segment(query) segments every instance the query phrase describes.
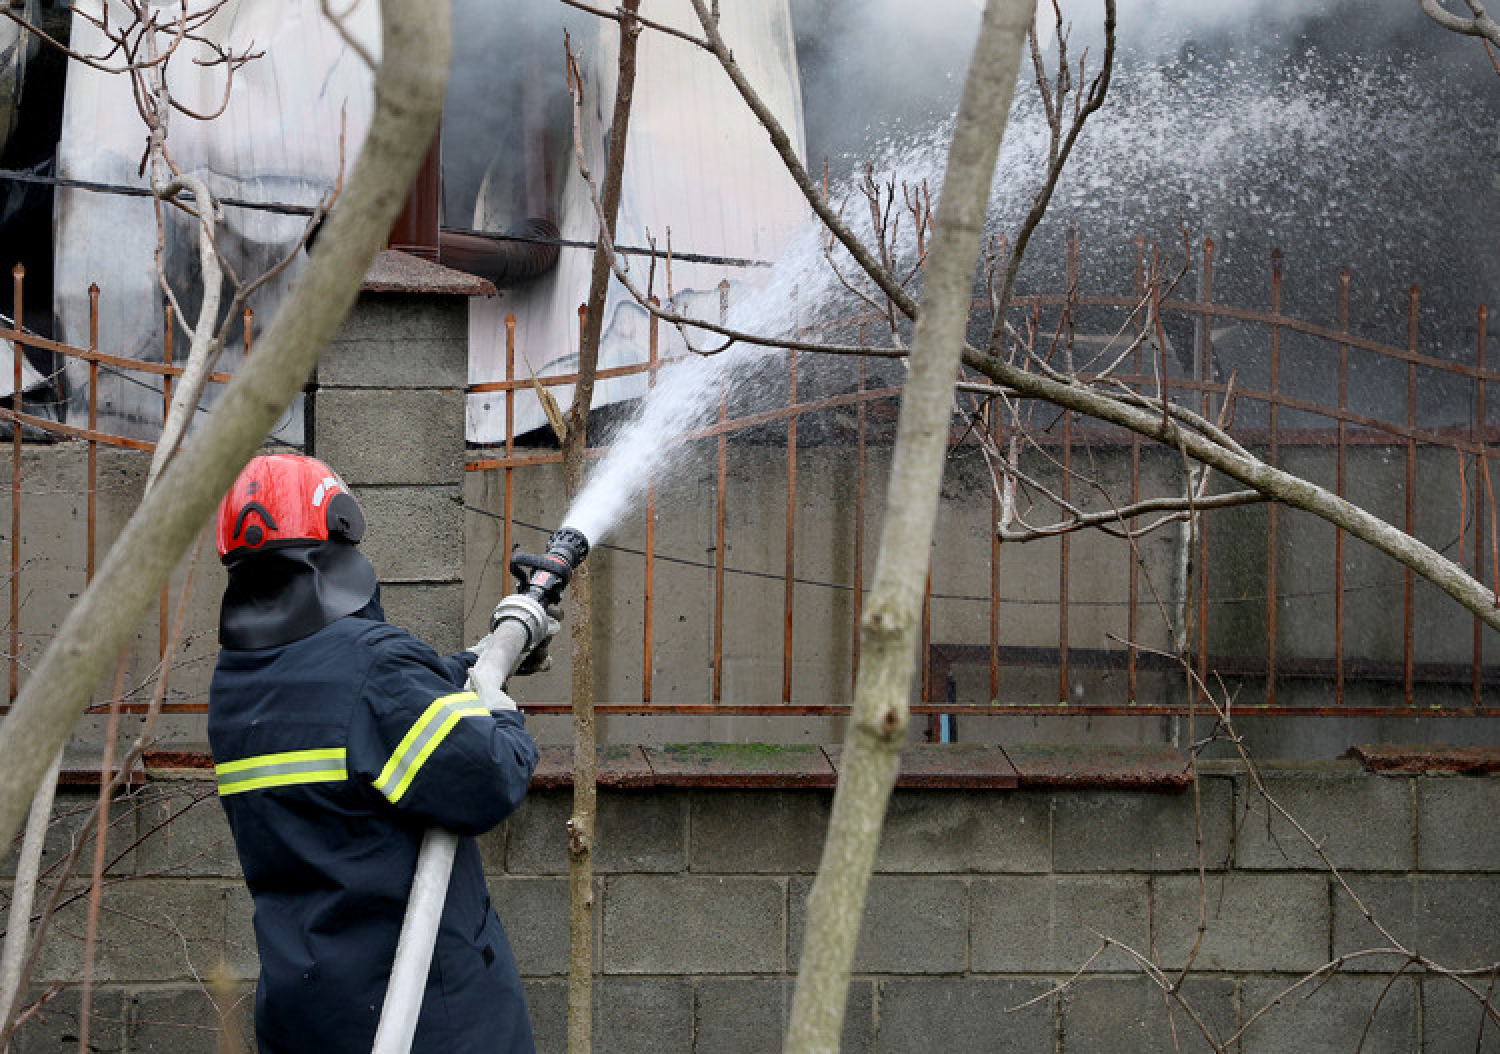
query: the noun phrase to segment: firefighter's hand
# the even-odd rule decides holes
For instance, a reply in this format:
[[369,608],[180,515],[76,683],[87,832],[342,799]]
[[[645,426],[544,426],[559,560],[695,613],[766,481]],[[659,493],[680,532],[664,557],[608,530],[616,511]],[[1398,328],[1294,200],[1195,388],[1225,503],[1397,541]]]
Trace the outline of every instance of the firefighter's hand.
[[551,659],[549,651],[550,640],[559,632],[562,613],[560,605],[550,604],[545,607],[547,618],[547,627],[543,640],[531,649],[516,669],[514,676],[525,676],[539,672],[544,672],[551,668]]

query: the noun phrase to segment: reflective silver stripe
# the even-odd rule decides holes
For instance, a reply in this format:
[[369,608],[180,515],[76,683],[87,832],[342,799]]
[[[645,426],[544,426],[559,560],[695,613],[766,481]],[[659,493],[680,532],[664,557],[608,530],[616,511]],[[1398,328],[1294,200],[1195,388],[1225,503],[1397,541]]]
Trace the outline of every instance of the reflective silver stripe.
[[339,781],[347,778],[345,748],[321,748],[262,755],[220,764],[215,768],[220,796],[273,787]]
[[472,716],[490,716],[489,711],[479,703],[475,692],[464,692],[435,699],[408,731],[389,759],[374,783],[375,788],[394,804],[403,797],[422,765],[461,718]]

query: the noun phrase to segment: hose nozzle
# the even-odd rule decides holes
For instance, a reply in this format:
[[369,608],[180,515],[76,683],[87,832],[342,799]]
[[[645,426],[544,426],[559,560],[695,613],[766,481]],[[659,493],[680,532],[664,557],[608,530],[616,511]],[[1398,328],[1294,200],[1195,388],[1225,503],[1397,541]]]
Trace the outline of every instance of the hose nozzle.
[[576,568],[581,565],[589,551],[589,541],[578,529],[564,526],[551,535],[545,554],[514,553],[509,568],[520,584],[520,591],[545,606],[558,603]]

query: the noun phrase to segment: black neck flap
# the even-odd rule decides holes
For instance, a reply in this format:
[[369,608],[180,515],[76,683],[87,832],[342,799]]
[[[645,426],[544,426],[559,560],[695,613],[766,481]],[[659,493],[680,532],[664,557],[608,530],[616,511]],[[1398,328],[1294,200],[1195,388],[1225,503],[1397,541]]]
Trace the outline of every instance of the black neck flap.
[[306,545],[290,546],[235,559],[228,564],[229,580],[221,605],[219,635],[221,647],[248,650],[277,646],[307,637],[340,617],[362,611],[375,600],[378,582],[374,568],[354,545],[336,541]]

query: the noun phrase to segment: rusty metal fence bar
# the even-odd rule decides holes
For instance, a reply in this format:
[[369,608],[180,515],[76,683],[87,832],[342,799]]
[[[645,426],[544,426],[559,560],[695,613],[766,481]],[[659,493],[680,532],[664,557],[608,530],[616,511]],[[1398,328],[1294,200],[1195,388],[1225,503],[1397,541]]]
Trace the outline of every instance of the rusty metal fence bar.
[[[1209,675],[1208,623],[1209,565],[1209,539],[1200,519],[1194,522],[1197,555],[1195,560],[1197,609],[1195,620],[1197,688],[1195,693],[1201,701]],[[1214,362],[1212,332],[1214,316],[1212,300],[1213,294],[1215,247],[1212,239],[1205,239],[1202,248],[1202,262],[1199,274],[1201,283],[1199,312],[1195,320],[1197,335],[1195,380],[1207,381],[1214,376]],[[1212,394],[1205,387],[1200,396],[1200,413],[1204,420],[1214,421]],[[1228,398],[1227,386],[1223,398]]]
[[[1337,448],[1335,493],[1341,498],[1346,497],[1347,477],[1347,422],[1343,416],[1348,410],[1349,380],[1349,348],[1348,344],[1351,276],[1348,268],[1340,270],[1337,313],[1341,340],[1339,344],[1337,395],[1337,407],[1340,415],[1336,423]],[[1335,529],[1335,591],[1334,596],[1335,668],[1334,705],[1342,705],[1344,701],[1345,555],[1346,532],[1342,527]]]
[[[9,698],[14,703],[19,687],[21,554],[20,550],[21,530],[22,458],[23,444],[22,429],[18,423],[12,423],[12,471],[10,573]],[[17,422],[22,411],[24,350],[19,342],[13,346],[13,379],[12,408]],[[19,331],[24,324],[23,289],[25,268],[17,264],[13,272],[13,308],[15,328]]]
[[[654,637],[656,518],[656,482],[654,472],[647,488],[645,516],[645,579],[646,587],[643,600],[642,702],[650,703],[652,696],[654,665]],[[648,338],[648,391],[656,388],[659,360],[660,320],[653,314],[649,319]]]
[[[1408,306],[1408,346],[1413,357],[1407,359],[1406,380],[1406,420],[1407,424],[1404,503],[1405,507],[1404,529],[1408,535],[1415,535],[1415,516],[1417,449],[1414,437],[1417,421],[1417,378],[1415,358],[1418,352],[1418,307],[1419,289],[1414,285],[1409,289]],[[1416,627],[1414,600],[1415,575],[1409,567],[1403,569],[1403,649],[1405,702],[1409,706],[1414,704],[1415,631]]]
[[[1488,479],[1487,469],[1481,472],[1482,454],[1475,458],[1474,490],[1473,573],[1477,581],[1484,582],[1483,540],[1485,531],[1485,502],[1479,499],[1481,474]],[[1471,704],[1476,710],[1482,705],[1481,674],[1483,667],[1483,623],[1476,614],[1473,620],[1472,668],[1471,679],[1472,693]],[[1471,430],[1471,442],[1478,447],[1487,429],[1486,382],[1482,378],[1475,384],[1475,407]],[[1476,342],[1476,365],[1482,375],[1485,368],[1488,314],[1487,307],[1481,306],[1478,312]],[[1464,486],[1463,473],[1463,459],[1460,455],[1460,485]],[[1496,583],[1495,595],[1500,602],[1500,583]],[[1463,538],[1460,534],[1460,563],[1462,559]],[[1491,517],[1491,530],[1494,531],[1494,517]]]
[[[1278,541],[1280,510],[1274,502],[1267,510],[1268,521],[1265,565],[1266,589],[1266,703],[1273,707],[1276,703],[1276,688],[1279,671],[1277,659],[1279,578]],[[1268,405],[1268,462],[1273,467],[1280,467],[1280,403],[1273,401]],[[1274,322],[1270,328],[1269,389],[1280,391],[1281,349],[1282,326]],[[1271,308],[1273,316],[1281,315],[1282,299],[1282,252],[1278,249],[1273,252],[1271,283]]]
[[[1193,297],[1161,296],[1146,279],[1144,242],[1138,242],[1132,295],[1081,292],[1076,285],[1076,247],[1070,247],[1070,292],[1017,298],[1035,325],[1053,316],[1070,349],[1078,312],[1104,310],[1130,318],[1144,300],[1152,301],[1126,332],[1140,338],[1163,321],[1193,329],[1191,370],[1168,361],[1165,340],[1139,341],[1119,383],[1186,401],[1211,421],[1227,414],[1236,437],[1282,468],[1289,451],[1328,451],[1334,466],[1325,485],[1343,497],[1349,493],[1355,450],[1389,448],[1402,461],[1402,491],[1395,519],[1411,534],[1418,530],[1418,483],[1425,452],[1450,451],[1459,459],[1464,506],[1458,531],[1459,559],[1478,577],[1497,576],[1497,527],[1486,453],[1500,431],[1488,418],[1487,387],[1500,376],[1486,360],[1487,310],[1480,307],[1473,358],[1448,357],[1422,349],[1417,288],[1406,292],[1404,343],[1386,343],[1354,331],[1348,271],[1340,272],[1331,326],[1285,314],[1283,259],[1279,249],[1270,256],[1268,308],[1243,307],[1216,297],[1214,244],[1205,240]],[[713,492],[711,683],[706,701],[668,702],[654,696],[652,608],[657,556],[655,491],[648,500],[641,701],[602,701],[604,713],[819,715],[847,713],[846,700],[800,698],[794,681],[799,554],[800,422],[816,414],[852,407],[852,499],[847,510],[853,570],[848,583],[823,583],[851,593],[847,632],[850,692],[859,670],[858,627],[864,601],[872,408],[895,403],[900,390],[876,382],[862,359],[847,392],[804,391],[808,356],[788,354],[784,366],[785,405],[732,413],[727,388],[719,392],[717,419],[688,439],[710,443]],[[1243,655],[1216,647],[1216,608],[1234,598],[1214,597],[1216,565],[1229,557],[1204,529],[1193,532],[1186,648],[1197,676],[1249,678],[1257,696],[1236,703],[1241,712],[1363,715],[1500,714],[1500,705],[1485,706],[1486,691],[1500,684],[1500,667],[1484,665],[1484,623],[1474,617],[1471,656],[1460,664],[1434,653],[1418,631],[1417,583],[1402,567],[1398,658],[1355,653],[1349,640],[1350,556],[1343,530],[1332,530],[1331,641],[1325,655],[1286,654],[1282,559],[1304,529],[1275,504],[1264,506],[1264,541],[1256,558],[1264,584],[1259,645]],[[982,621],[974,643],[937,639],[935,607],[957,600],[928,582],[923,609],[919,714],[950,714],[1105,714],[1188,713],[1194,703],[1142,701],[1143,680],[1181,668],[1152,649],[1139,647],[1144,597],[1139,552],[1129,553],[1118,647],[1089,648],[1074,639],[1080,604],[1099,606],[1080,592],[1073,541],[1065,533],[1057,542],[1055,643],[1047,647],[1016,641],[1002,584],[1022,568],[991,531]],[[733,438],[775,424],[785,429],[785,511],[782,568],[750,573],[782,579],[780,699],[727,698],[724,678],[726,581],[742,571],[728,560],[734,495],[727,466]],[[1136,435],[1059,412],[1053,431],[1031,438],[1060,464],[1059,496],[1070,501],[1079,452],[1115,449],[1128,459],[1128,478],[1119,481],[1123,500],[1141,501],[1148,446]],[[1351,358],[1355,353],[1402,370],[1402,412],[1388,419],[1351,398]],[[1474,406],[1465,425],[1421,415],[1419,397],[1424,371],[1470,386]],[[1260,380],[1224,375],[1215,335],[1220,325],[1247,327],[1261,335]],[[1332,351],[1332,392],[1311,396],[1303,383],[1287,388],[1287,341]],[[502,449],[472,450],[468,470],[515,473],[560,460],[557,451],[520,446],[510,433]],[[1074,677],[1118,670],[1120,697],[1081,704],[1069,698]],[[473,392],[504,392],[509,403],[533,385],[571,385],[577,375],[518,378],[509,352],[506,379],[472,387]],[[1055,669],[1056,699],[1017,696],[1010,670]],[[1009,425],[993,401],[983,409],[981,428],[994,451],[1004,451]],[[1465,706],[1419,704],[1418,689],[1464,687]],[[622,377],[660,369],[654,322],[646,364],[601,370],[601,377]],[[1306,683],[1327,684],[1324,703],[1289,702],[1279,692]],[[957,672],[976,665],[985,671],[979,693],[954,696]],[[1350,697],[1354,685],[1392,687],[1400,703]],[[1235,407],[1260,406],[1256,420],[1235,426]],[[993,487],[986,506],[992,524],[1001,515],[1002,497]],[[864,340],[865,320],[845,318],[838,323]],[[507,483],[507,548],[513,511]]]
[[[12,461],[10,496],[11,514],[9,547],[10,581],[8,700],[15,701],[22,672],[23,511],[25,429],[63,440],[81,441],[87,444],[84,487],[85,531],[83,562],[85,583],[93,581],[98,561],[98,524],[99,446],[146,452],[154,451],[156,443],[99,431],[98,381],[101,369],[162,377],[164,417],[171,404],[173,383],[184,371],[173,362],[174,315],[169,304],[164,312],[163,362],[157,363],[114,356],[100,350],[100,290],[96,284],[89,287],[88,347],[76,347],[26,331],[23,310],[25,268],[18,264],[13,270],[13,317],[9,326],[0,325],[0,340],[10,341],[13,351],[13,391],[6,405],[0,403],[0,421],[10,422]],[[87,426],[81,428],[24,410],[24,362],[27,348],[88,364]],[[166,658],[171,616],[168,588],[164,587],[159,601],[157,660]],[[190,712],[203,710],[202,702],[168,703],[167,708]],[[207,376],[211,383],[224,384],[230,380],[230,374],[214,371]],[[245,312],[246,353],[252,342],[250,312]],[[143,707],[128,702],[122,709],[129,712]]]
[[[864,587],[867,468],[867,405],[862,398],[856,403],[856,469],[853,544],[854,587],[852,597],[853,616],[851,622],[851,667],[850,692],[852,696],[859,670]],[[857,394],[862,396],[867,389],[868,363],[862,358],[857,365]],[[865,331],[862,324],[859,330],[861,344],[865,338]]]
[[[1141,391],[1169,393],[1212,419],[1229,406],[1258,408],[1233,434],[1283,468],[1292,453],[1333,462],[1325,484],[1342,495],[1358,484],[1357,458],[1392,457],[1392,519],[1411,532],[1436,530],[1428,492],[1458,493],[1457,560],[1500,592],[1500,540],[1487,450],[1500,439],[1500,422],[1491,422],[1488,389],[1500,376],[1487,357],[1488,311],[1479,308],[1471,351],[1424,349],[1420,291],[1406,290],[1404,340],[1391,345],[1355,331],[1347,274],[1340,274],[1331,326],[1285,315],[1282,257],[1272,254],[1268,309],[1240,307],[1216,296],[1213,250],[1205,243],[1197,291],[1191,298],[1159,297],[1145,280],[1140,248],[1131,295],[1073,291],[1020,298],[1035,324],[1055,319],[1068,340],[1087,311],[1128,319],[1145,298],[1155,312],[1136,321],[1136,337],[1160,320],[1194,335],[1181,365],[1168,360],[1164,338],[1154,350],[1138,346],[1119,381]],[[819,440],[806,421],[837,411],[854,422],[848,434],[852,500],[827,514],[851,517],[845,536],[854,553],[846,581],[817,583],[848,592],[848,624],[827,634],[847,648],[849,692],[859,669],[858,629],[865,588],[872,460],[888,436],[899,388],[861,359],[848,389],[831,393],[817,382],[814,360],[802,354],[785,361],[785,405],[743,411],[733,407],[727,383],[718,393],[716,418],[689,440],[706,445],[713,498],[708,641],[712,677],[704,700],[666,701],[655,682],[658,543],[655,482],[647,493],[639,699],[600,703],[603,713],[776,715],[835,715],[847,712],[846,698],[803,698],[801,664],[818,650],[804,640],[816,609],[798,589],[823,515],[798,523],[812,493],[802,462]],[[1423,617],[1423,588],[1406,569],[1391,584],[1391,605],[1364,603],[1359,620],[1388,614],[1394,647],[1390,654],[1365,653],[1349,639],[1354,589],[1388,588],[1349,580],[1350,546],[1333,530],[1327,587],[1312,583],[1334,608],[1327,652],[1311,655],[1282,612],[1286,554],[1307,522],[1270,504],[1252,557],[1265,597],[1216,595],[1217,579],[1232,548],[1200,529],[1191,540],[1195,566],[1183,599],[1190,617],[1187,653],[1200,676],[1238,677],[1253,686],[1237,709],[1267,714],[1500,714],[1500,705],[1485,703],[1500,683],[1500,665],[1485,664],[1487,628],[1475,617],[1456,657],[1445,635],[1416,625]],[[1142,584],[1143,556],[1130,550],[1119,581],[1124,600],[1101,599],[1078,542],[1066,538],[1056,543],[1055,596],[1026,602],[1030,613],[1055,604],[1051,644],[1024,634],[1013,584],[1036,562],[1002,550],[992,530],[988,548],[963,556],[989,571],[957,594],[930,576],[924,598],[919,714],[1185,714],[1194,703],[1180,696],[1142,697],[1174,668],[1156,649],[1139,646],[1148,598]],[[100,433],[95,381],[105,368],[160,377],[166,406],[181,370],[173,361],[171,313],[160,364],[121,358],[100,350],[98,289],[90,289],[90,346],[78,349],[25,331],[21,311],[24,271],[13,272],[15,319],[0,335],[12,341],[14,391],[0,411],[12,426],[10,691],[21,678],[23,428],[88,444],[85,577],[92,577],[96,560],[98,445],[149,452],[152,442]],[[729,472],[730,443],[751,432],[764,444],[770,427],[785,435],[785,527],[780,567],[753,572],[780,581],[781,677],[766,699],[731,696],[725,676],[729,579],[744,572],[729,559],[740,484]],[[497,447],[472,450],[467,470],[501,472],[504,549],[512,549],[520,474],[561,461],[557,451],[527,445],[515,432],[517,401],[535,386],[570,385],[577,376],[517,377],[516,323],[506,319],[505,379],[470,388],[504,395],[506,437]],[[1059,413],[1052,428],[1029,437],[1061,470],[1060,494],[1073,497],[1072,471],[1104,451],[1126,466],[1112,483],[1124,501],[1142,498],[1150,448],[1133,434]],[[26,411],[21,369],[27,349],[87,363],[91,389],[87,425],[63,423]],[[1353,398],[1355,355],[1394,372],[1389,419]],[[1224,325],[1242,326],[1257,341],[1256,377],[1227,376],[1216,333]],[[983,437],[1002,453],[1013,426],[992,400],[972,433],[954,428],[955,452]],[[1294,340],[1301,353],[1329,363],[1331,387],[1312,394],[1287,372],[1287,349]],[[1226,651],[1221,629],[1247,599],[1257,604],[1260,641]],[[642,375],[650,388],[663,365],[655,322],[641,364],[600,370],[602,379]],[[1069,696],[1075,681],[1111,677],[1116,694],[1082,703]],[[1473,408],[1428,412],[1445,377]],[[1084,619],[1113,626],[1111,646],[1097,647],[1078,628]],[[992,525],[1001,513],[1001,497],[992,487],[982,506]],[[1055,687],[1038,694],[1026,671],[1041,671]],[[1308,684],[1327,685],[1324,703],[1308,704]],[[774,665],[774,642],[752,645]],[[1448,451],[1457,460],[1456,482],[1446,479]],[[165,595],[159,611],[163,643],[169,614]],[[953,616],[960,602],[983,615]],[[537,710],[566,710],[566,701],[536,706]],[[171,704],[189,712],[202,703]]]
[[713,649],[712,664],[712,700],[716,705],[722,702],[724,638],[724,612],[727,536],[726,526],[728,493],[727,476],[728,406],[729,395],[727,379],[721,385],[718,415],[719,424],[716,439],[716,479],[714,567]]

